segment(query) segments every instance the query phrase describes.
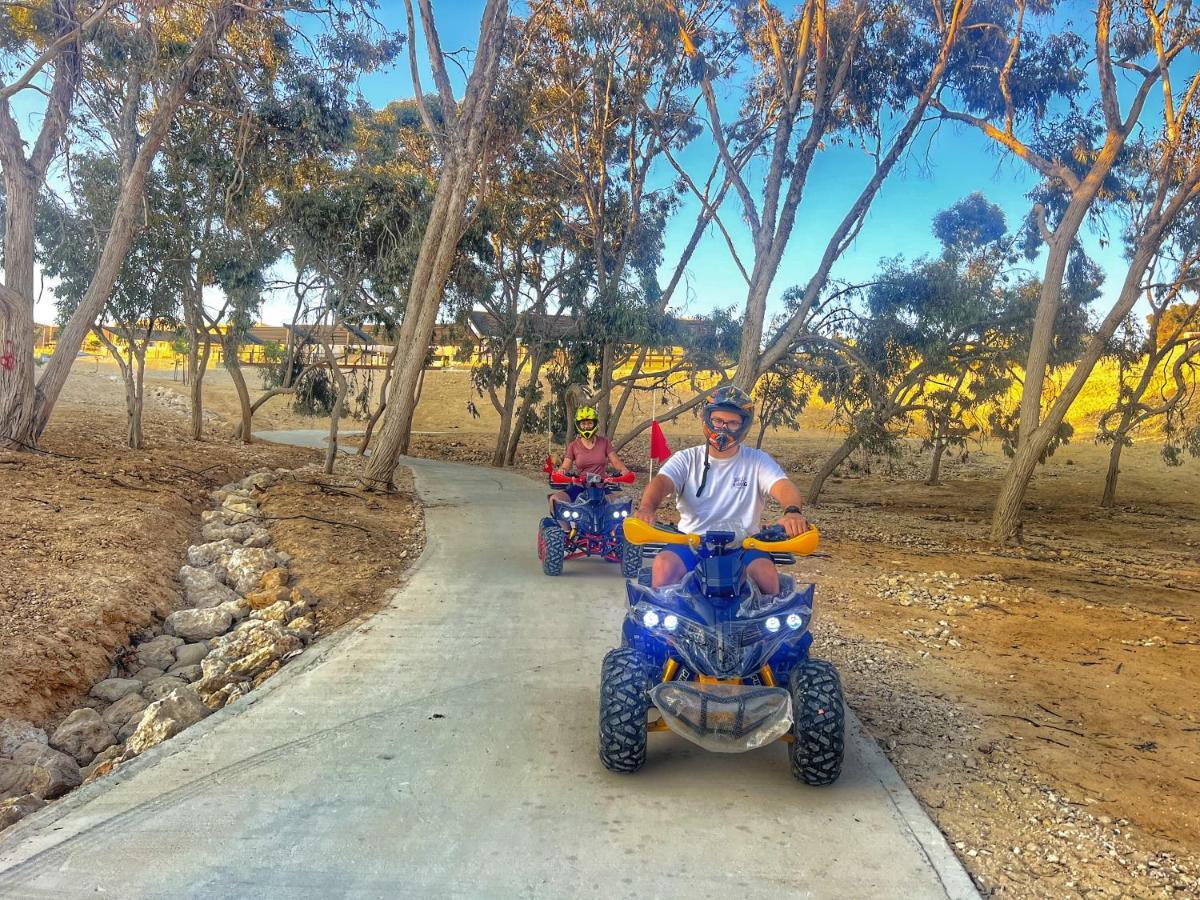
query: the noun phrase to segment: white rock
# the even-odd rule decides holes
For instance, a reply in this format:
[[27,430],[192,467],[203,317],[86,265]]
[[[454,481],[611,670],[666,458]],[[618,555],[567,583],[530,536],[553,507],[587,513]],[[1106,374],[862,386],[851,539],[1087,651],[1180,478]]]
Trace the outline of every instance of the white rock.
[[185,642],[180,638],[172,635],[164,634],[136,646],[136,656],[139,669],[148,666],[164,670],[174,663],[174,648]]
[[177,665],[168,673],[189,683],[199,680],[202,676],[202,668],[200,664],[192,664],[190,665]]
[[239,542],[245,541],[255,530],[254,526],[249,522],[232,525],[228,525],[223,522],[210,522],[202,527],[201,534],[206,541],[215,542],[227,539]]
[[116,743],[116,738],[112,731],[96,711],[88,708],[82,708],[76,710],[69,715],[50,737],[50,746],[72,756],[80,766],[87,765],[97,753]]
[[222,503],[225,520],[232,524],[238,524],[259,519],[261,514],[257,503],[250,498],[236,495],[228,495]]
[[219,607],[214,608],[177,610],[169,615],[164,624],[165,631],[189,642],[210,639],[224,633],[232,626],[233,618],[229,612]]
[[127,695],[104,711],[101,716],[104,721],[112,730],[119,732],[130,720],[135,718],[140,721],[141,714],[150,703],[139,693]]
[[136,672],[133,677],[143,687],[158,678],[162,677],[165,673],[161,668],[153,667],[143,667]]
[[14,762],[27,764],[45,772],[45,784],[34,790],[28,791],[43,799],[55,799],[81,784],[82,776],[79,766],[71,756],[34,741],[22,745],[12,754]]
[[8,828],[24,817],[40,809],[46,805],[46,801],[31,795],[20,796],[0,802],[0,832]]
[[186,685],[187,681],[183,678],[171,675],[165,675],[146,685],[142,692],[142,696],[151,702],[161,700],[175,690]]
[[43,730],[26,721],[17,719],[0,719],[0,756],[11,757],[12,753],[20,746],[31,741],[43,744],[48,744],[48,736]]
[[239,548],[231,553],[227,566],[228,581],[238,593],[243,595],[252,591],[257,587],[260,579],[266,572],[275,567],[273,554],[263,548]]
[[269,546],[271,542],[270,532],[262,528],[258,528],[241,541],[244,547],[257,548],[264,548]]
[[[208,608],[230,600],[236,596],[210,569],[203,569],[186,566],[180,570],[180,580],[184,583],[186,605],[195,608]],[[222,576],[225,570],[220,569]]]
[[210,648],[207,642],[202,641],[200,642],[185,644],[181,645],[175,649],[175,654],[176,666],[199,664],[202,659],[209,653]]
[[248,616],[252,609],[244,598],[239,597],[235,600],[222,604],[219,608],[229,613],[233,621],[240,622]]
[[178,688],[166,697],[150,705],[145,712],[137,728],[126,743],[126,751],[135,756],[173,736],[207,716],[209,712],[194,688],[189,685]]
[[278,476],[271,472],[264,471],[251,474],[241,480],[238,484],[244,490],[265,490],[278,482]]
[[193,567],[202,567],[217,563],[225,566],[230,554],[240,547],[238,542],[227,539],[218,541],[206,543],[189,547],[187,553],[188,564]]
[[94,684],[88,694],[107,703],[113,703],[130,693],[141,691],[142,682],[134,678],[109,678]]

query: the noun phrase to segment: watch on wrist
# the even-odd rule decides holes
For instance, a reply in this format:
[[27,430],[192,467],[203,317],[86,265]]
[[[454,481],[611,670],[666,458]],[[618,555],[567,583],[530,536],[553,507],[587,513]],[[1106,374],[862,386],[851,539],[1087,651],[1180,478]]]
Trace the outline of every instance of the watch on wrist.
[[790,505],[782,511],[784,515],[791,514],[802,514],[802,510],[798,507],[794,505]]

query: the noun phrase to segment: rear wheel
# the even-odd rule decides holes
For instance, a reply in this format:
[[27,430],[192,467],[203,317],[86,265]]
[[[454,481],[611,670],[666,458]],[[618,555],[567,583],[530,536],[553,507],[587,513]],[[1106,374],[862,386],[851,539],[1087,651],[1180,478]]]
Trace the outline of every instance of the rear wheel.
[[790,755],[793,776],[809,785],[826,785],[835,782],[841,773],[844,749],[844,709],[841,683],[836,669],[830,662],[808,658],[793,668],[789,681],[795,719]]
[[543,571],[546,575],[556,576],[562,573],[565,551],[565,535],[562,529],[556,524],[547,524],[542,527],[540,534],[540,549]]
[[599,738],[599,754],[602,764],[610,771],[632,773],[640,769],[645,762],[647,739],[647,715],[649,707],[648,691],[651,686],[650,661],[645,655],[631,648],[611,650],[604,658],[601,676]]

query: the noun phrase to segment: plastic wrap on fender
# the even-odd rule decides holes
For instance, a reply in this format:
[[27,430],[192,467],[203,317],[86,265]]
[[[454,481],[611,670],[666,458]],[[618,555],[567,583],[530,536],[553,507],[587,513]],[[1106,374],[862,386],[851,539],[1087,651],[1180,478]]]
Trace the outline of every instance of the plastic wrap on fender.
[[692,682],[664,682],[650,689],[650,698],[672,731],[710,751],[732,753],[756,749],[782,737],[791,729],[793,721],[791,697],[785,688],[730,684],[703,684]]

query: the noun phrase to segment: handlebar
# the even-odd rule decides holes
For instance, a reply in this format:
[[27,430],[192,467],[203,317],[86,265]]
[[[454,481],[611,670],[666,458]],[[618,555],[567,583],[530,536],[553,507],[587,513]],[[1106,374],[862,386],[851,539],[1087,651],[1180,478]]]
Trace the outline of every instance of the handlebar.
[[[549,480],[551,484],[560,485],[584,485],[586,481],[586,476],[570,476],[556,470],[550,473]],[[603,483],[607,485],[618,484],[631,484],[635,482],[636,476],[632,471],[621,475],[604,477]]]
[[[630,516],[623,520],[623,530],[626,540],[635,545],[655,543],[686,545],[694,549],[700,546],[704,536],[697,534],[687,534],[661,529]],[[742,542],[742,549],[752,549],[772,553],[788,553],[799,556],[809,555],[816,551],[819,541],[819,531],[811,526],[808,530],[794,537],[781,540],[767,540],[760,537],[747,537]]]

